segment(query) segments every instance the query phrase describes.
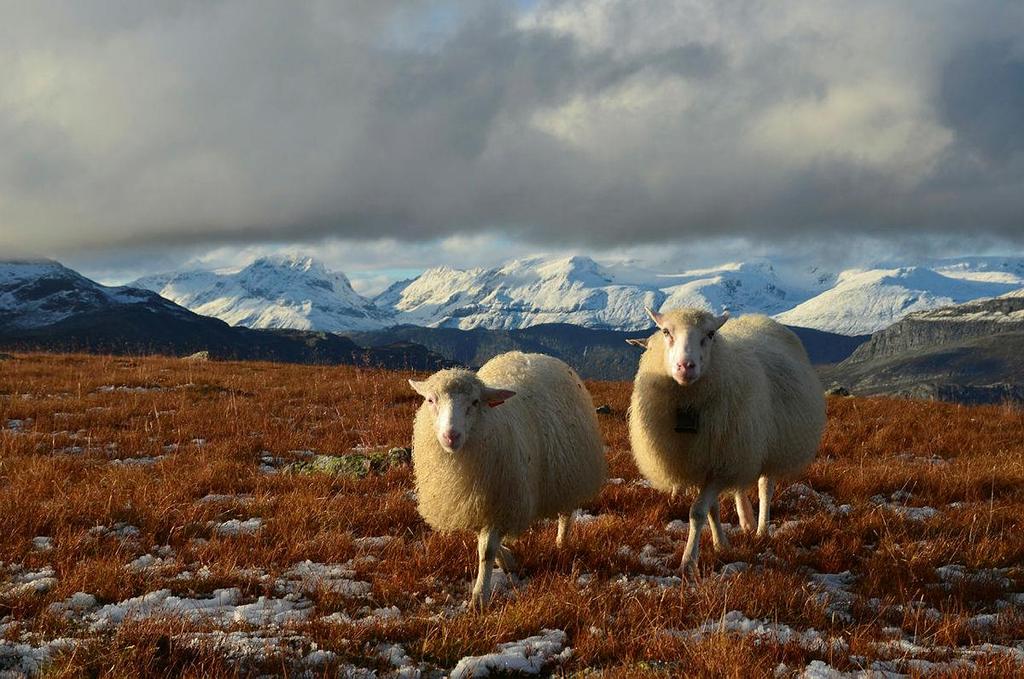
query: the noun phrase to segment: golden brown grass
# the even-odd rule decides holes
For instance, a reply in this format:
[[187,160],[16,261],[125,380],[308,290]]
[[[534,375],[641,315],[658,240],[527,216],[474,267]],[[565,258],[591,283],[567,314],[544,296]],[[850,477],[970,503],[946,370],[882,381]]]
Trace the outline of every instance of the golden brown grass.
[[[480,616],[462,610],[475,565],[473,537],[432,533],[416,514],[410,467],[398,466],[360,478],[261,472],[261,457],[276,457],[278,468],[301,457],[300,450],[344,455],[356,447],[407,446],[418,398],[405,384],[410,374],[346,367],[305,367],[255,363],[190,363],[173,359],[31,354],[0,362],[0,607],[3,637],[36,645],[59,636],[81,639],[75,649],[55,653],[49,671],[58,676],[188,675],[221,677],[258,671],[295,673],[297,658],[318,647],[335,653],[314,675],[353,665],[387,672],[376,645],[399,642],[413,660],[435,670],[450,669],[460,658],[552,628],[566,631],[574,655],[555,671],[569,673],[589,668],[611,676],[765,676],[782,663],[795,673],[816,659],[846,671],[887,660],[911,674],[921,671],[901,663],[912,656],[940,662],[981,643],[1016,645],[1024,636],[1024,617],[1004,602],[1024,585],[1024,414],[1018,409],[875,399],[832,399],[820,456],[800,481],[826,497],[784,484],[773,508],[777,534],[763,539],[734,533],[731,549],[715,555],[706,538],[699,582],[683,586],[644,585],[635,577],[674,575],[685,534],[665,530],[669,521],[686,518],[688,498],[673,501],[641,484],[630,456],[625,419],[630,383],[590,383],[595,402],[613,408],[600,418],[614,479],[587,510],[598,518],[578,525],[573,546],[556,550],[553,525],[540,524],[513,544],[524,581]],[[281,597],[274,581],[300,561],[340,564],[355,558],[356,579],[373,583],[370,598],[349,598],[322,588],[306,593],[315,613],[277,633],[296,638],[294,653],[273,648],[265,659],[232,659],[223,647],[194,640],[212,624],[180,617],[145,618],[96,632],[49,609],[76,592],[93,593],[103,605],[165,588],[180,596],[203,597],[218,588],[239,587],[247,603],[259,596]],[[813,628],[841,644],[832,650],[715,630],[695,637],[692,631],[733,611],[801,632]],[[26,570],[53,568],[56,584],[46,592],[11,592],[12,563]],[[1012,657],[975,657],[976,669],[949,669],[948,676],[1007,676],[1017,671]],[[820,595],[813,573],[852,573],[845,606]],[[210,523],[259,517],[263,528],[252,535],[218,536]],[[336,611],[358,619],[370,609],[397,606],[402,615],[365,624],[322,620]],[[174,560],[161,568],[132,572],[125,564],[168,545]],[[122,522],[139,529],[134,539],[97,534],[96,528]],[[932,649],[924,655],[881,647],[895,637]],[[937,514],[918,520],[886,505],[936,508]],[[941,579],[935,568],[958,563],[967,577]],[[386,546],[359,545],[357,537],[395,536]],[[723,564],[742,561],[751,567],[734,575],[720,574]],[[160,457],[149,465],[113,464],[117,459]],[[252,496],[220,502],[198,502],[208,494]],[[49,552],[32,546],[37,535],[53,538]],[[991,626],[979,626],[972,616],[997,612]],[[730,506],[723,520],[736,521]]]

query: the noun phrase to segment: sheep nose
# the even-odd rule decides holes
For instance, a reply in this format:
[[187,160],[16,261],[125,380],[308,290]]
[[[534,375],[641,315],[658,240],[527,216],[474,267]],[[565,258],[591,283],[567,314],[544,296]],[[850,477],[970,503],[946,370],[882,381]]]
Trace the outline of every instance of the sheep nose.
[[450,446],[457,446],[462,434],[453,430],[449,430],[443,434],[443,438],[445,443]]
[[676,369],[682,370],[691,371],[696,368],[696,363],[691,360],[684,360],[676,364]]

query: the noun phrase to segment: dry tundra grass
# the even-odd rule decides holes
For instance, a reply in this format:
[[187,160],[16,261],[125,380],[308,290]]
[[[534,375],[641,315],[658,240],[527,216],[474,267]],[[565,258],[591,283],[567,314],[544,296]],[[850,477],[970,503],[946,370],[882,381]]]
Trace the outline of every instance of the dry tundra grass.
[[[1017,409],[874,399],[832,399],[821,454],[804,479],[780,486],[773,513],[774,535],[762,539],[734,533],[731,550],[702,559],[700,580],[683,586],[675,578],[685,534],[688,497],[672,502],[641,482],[629,453],[625,419],[630,383],[590,383],[595,402],[612,406],[601,419],[613,479],[581,519],[571,548],[555,549],[552,524],[539,525],[512,545],[521,569],[482,616],[465,610],[475,564],[473,536],[435,534],[417,517],[409,466],[387,459],[364,475],[290,472],[288,465],[314,453],[344,455],[408,445],[418,397],[405,384],[410,374],[353,368],[33,354],[0,363],[0,670],[42,670],[56,676],[230,676],[263,672],[328,677],[368,670],[430,676],[448,672],[462,659],[549,630],[562,630],[572,651],[543,664],[542,671],[569,674],[588,670],[610,676],[834,676],[873,667],[878,672],[1002,677],[1017,674],[1024,659],[1024,620],[1017,606],[1024,590],[1024,415]],[[187,601],[147,608],[144,603],[107,607],[161,589]],[[231,600],[206,615],[200,612],[216,589]],[[275,623],[246,617],[252,612],[284,612]]]

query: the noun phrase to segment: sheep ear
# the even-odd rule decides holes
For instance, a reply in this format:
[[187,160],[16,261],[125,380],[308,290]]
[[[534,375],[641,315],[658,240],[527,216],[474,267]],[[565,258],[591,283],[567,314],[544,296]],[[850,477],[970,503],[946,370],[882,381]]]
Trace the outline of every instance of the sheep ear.
[[408,383],[413,390],[425,398],[428,396],[426,385],[426,381],[416,381],[409,378]]
[[484,387],[481,393],[482,397],[490,407],[497,407],[516,394],[516,392],[510,390],[498,388]]
[[646,349],[648,345],[648,339],[644,338],[639,338],[635,339],[625,339],[626,343],[628,344]]
[[663,315],[656,311],[654,311],[650,306],[645,306],[645,310],[654,323],[660,328],[662,327],[663,319]]
[[729,312],[726,310],[719,316],[714,319],[714,329],[716,330],[720,328],[729,320],[730,316]]

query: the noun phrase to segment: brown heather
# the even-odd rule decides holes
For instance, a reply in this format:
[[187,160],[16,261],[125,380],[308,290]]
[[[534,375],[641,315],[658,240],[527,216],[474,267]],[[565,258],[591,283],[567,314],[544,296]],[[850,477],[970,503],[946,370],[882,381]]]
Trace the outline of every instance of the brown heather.
[[[733,533],[731,550],[715,555],[706,535],[699,582],[683,587],[626,586],[614,582],[623,575],[670,575],[637,557],[646,544],[655,546],[675,572],[685,535],[666,531],[668,521],[686,518],[688,497],[674,502],[641,484],[630,456],[625,417],[631,383],[590,383],[595,403],[612,406],[601,418],[611,475],[625,482],[608,486],[587,510],[599,518],[578,525],[572,547],[557,551],[552,523],[539,525],[511,545],[526,579],[512,595],[499,594],[487,614],[434,615],[467,599],[475,565],[473,536],[435,534],[416,515],[410,468],[400,465],[361,478],[260,472],[260,456],[268,453],[289,462],[300,449],[342,455],[356,447],[407,446],[419,398],[406,385],[407,373],[344,367],[309,367],[254,363],[190,363],[173,359],[31,354],[0,362],[0,428],[10,420],[25,420],[22,431],[0,431],[0,579],[8,580],[8,564],[54,568],[57,583],[49,592],[0,596],[0,618],[8,617],[7,639],[83,637],[76,650],[56,654],[49,670],[54,676],[230,676],[243,671],[289,672],[294,666],[272,657],[259,667],[236,668],[216,649],[178,643],[183,634],[209,628],[183,618],[131,620],[106,633],[91,632],[48,611],[48,606],[82,590],[109,604],[165,587],[182,596],[202,596],[219,587],[239,587],[247,599],[274,594],[272,579],[302,560],[340,564],[366,551],[352,542],[357,537],[391,535],[398,539],[371,552],[381,561],[358,568],[358,578],[373,583],[371,607],[398,606],[402,617],[362,625],[324,622],[319,617],[340,610],[353,616],[365,604],[325,590],[311,595],[317,615],[285,629],[337,654],[336,662],[321,669],[326,676],[345,663],[387,671],[375,647],[381,641],[400,642],[412,659],[449,669],[461,658],[552,628],[566,631],[574,655],[556,672],[573,673],[590,668],[608,676],[769,676],[781,662],[795,672],[816,659],[847,671],[878,658],[877,642],[893,638],[893,626],[923,645],[1012,644],[1024,637],[1024,616],[1006,608],[994,627],[979,628],[966,622],[1024,585],[1024,413],[1011,407],[974,407],[885,399],[832,399],[820,455],[801,481],[853,508],[845,515],[784,487],[774,505],[773,522],[799,521],[767,539]],[[713,632],[698,639],[671,632],[693,629],[730,611],[847,641],[848,652],[817,651],[750,636]],[[854,573],[852,621],[836,618],[809,582],[810,572],[837,573]],[[1009,589],[984,579],[965,579],[943,588],[935,568],[958,563],[968,571],[1008,567]],[[165,544],[173,548],[178,568],[132,572],[124,564]],[[1009,676],[1018,670],[1007,656],[977,657],[978,670],[951,670],[947,676]],[[909,492],[909,505],[935,507],[939,514],[916,521],[871,501]],[[217,537],[208,522],[261,517],[264,526],[257,534]],[[90,536],[90,528],[121,522],[139,527],[138,540]],[[246,504],[196,502],[209,493],[253,495]],[[111,459],[162,455],[154,465],[111,465]],[[185,567],[210,569],[206,579],[173,580]],[[728,577],[718,572],[725,563],[752,563],[750,569]],[[35,536],[52,536],[52,551],[33,549]],[[157,388],[146,391],[103,391],[105,385]],[[730,506],[722,520],[736,522]]]

